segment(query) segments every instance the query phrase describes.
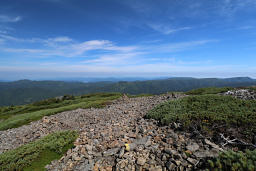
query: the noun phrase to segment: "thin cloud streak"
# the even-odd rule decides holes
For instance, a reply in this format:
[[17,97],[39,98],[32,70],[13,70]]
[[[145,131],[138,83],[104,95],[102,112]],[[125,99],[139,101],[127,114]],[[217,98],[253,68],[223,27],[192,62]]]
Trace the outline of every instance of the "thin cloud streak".
[[[48,76],[49,72],[53,76],[63,75],[63,73],[74,76],[81,76],[90,75],[99,76],[111,74],[117,76],[155,76],[185,76],[202,77],[206,76],[217,77],[225,77],[241,75],[239,76],[245,76],[249,74],[256,78],[255,72],[255,68],[250,68],[233,65],[224,65],[202,66],[201,67],[195,66],[187,66],[177,65],[162,63],[158,63],[156,64],[144,64],[133,66],[112,67],[110,66],[99,66],[77,65],[73,65],[59,66],[55,65],[55,66],[51,68],[42,65],[37,67],[0,67],[0,73],[21,73],[25,75],[29,73],[36,73],[41,76]],[[223,72],[226,72],[225,76],[223,76]],[[238,71],[237,69],[241,69]]]
[[149,24],[149,27],[153,29],[154,30],[166,35],[172,34],[176,32],[187,30],[193,29],[191,27],[187,27],[173,28],[166,25],[160,24]]
[[86,60],[82,62],[82,63],[90,65],[100,65],[115,66],[136,64],[137,63],[141,61],[138,58],[139,56],[147,54],[144,52],[129,52],[127,53],[120,53],[112,54],[102,55],[98,55],[101,56],[95,59],[87,60]]
[[11,22],[9,23],[17,22],[23,19],[22,18],[21,16],[12,17],[5,15],[0,15],[0,22],[6,23]]
[[30,54],[34,56],[43,56],[48,57],[52,56],[71,57],[80,57],[86,55],[87,52],[92,51],[96,51],[98,54],[95,59],[89,60],[91,62],[96,62],[98,63],[108,59],[115,63],[113,60],[116,59],[130,56],[131,57],[137,57],[137,60],[141,58],[145,55],[160,52],[165,53],[169,53],[182,51],[199,46],[210,43],[218,41],[219,40],[204,40],[190,41],[174,43],[153,45],[145,45],[119,46],[108,40],[92,40],[86,41],[79,43],[68,37],[62,37],[50,38],[45,40],[37,38],[27,39],[22,39],[4,35],[0,35],[4,40],[9,41],[14,41],[20,43],[22,42],[43,44],[46,47],[37,49],[25,48],[1,48],[0,50],[7,52],[18,53],[25,53]]
[[195,47],[202,45],[204,45],[210,43],[218,42],[219,40],[210,39],[208,40],[202,40],[192,41],[182,42],[174,43],[162,44],[158,45],[150,46],[145,47],[146,49],[151,50],[155,52],[173,52],[177,52],[182,51]]
[[79,43],[68,37],[62,36],[64,37],[58,37],[46,39],[37,38],[25,39],[21,38],[17,38],[12,36],[0,34],[0,38],[7,44],[8,42],[25,43],[37,43],[38,45],[45,46],[45,47],[40,49],[24,48],[10,48],[2,47],[0,50],[7,52],[19,53],[23,52],[24,53],[30,53],[33,55],[37,54],[35,55],[42,56],[52,56],[73,57],[78,57],[85,54],[86,52],[95,50],[98,51],[122,52],[124,53],[136,51],[136,49],[139,47],[135,46],[118,46],[116,45],[112,42],[108,40],[92,40],[86,41]]

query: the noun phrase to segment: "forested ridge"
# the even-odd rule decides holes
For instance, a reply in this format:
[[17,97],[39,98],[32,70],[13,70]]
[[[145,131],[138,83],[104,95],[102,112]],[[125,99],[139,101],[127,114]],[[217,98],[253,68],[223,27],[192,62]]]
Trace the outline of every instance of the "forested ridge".
[[91,83],[75,82],[53,81],[39,81],[23,80],[11,82],[0,82],[0,106],[18,105],[25,104],[53,97],[65,95],[67,94],[72,95],[79,95],[98,92],[118,92],[132,94],[140,94],[144,93],[151,94],[159,94],[164,93],[170,91],[187,91],[198,88],[207,87],[234,87],[251,86],[256,85],[256,80],[246,77],[240,77],[223,79],[211,78],[198,79],[194,78],[184,78],[173,78],[158,80],[138,81],[126,82],[128,81],[112,82],[97,82]]

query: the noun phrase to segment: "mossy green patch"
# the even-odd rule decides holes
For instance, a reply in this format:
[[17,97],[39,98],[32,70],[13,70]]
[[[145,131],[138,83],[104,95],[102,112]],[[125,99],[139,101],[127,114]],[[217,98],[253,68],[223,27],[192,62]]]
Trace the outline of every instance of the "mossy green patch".
[[141,97],[145,97],[154,96],[151,94],[140,94],[136,95],[128,95],[129,98],[134,98]]
[[247,133],[251,133],[256,132],[256,101],[250,100],[243,100],[234,98],[229,96],[209,95],[203,95],[199,96],[189,96],[178,100],[172,101],[167,102],[159,105],[147,113],[146,118],[152,118],[160,121],[161,124],[168,124],[172,122],[179,122],[183,124],[186,129],[192,126],[197,126],[206,130],[213,130],[213,125],[224,125],[225,127],[242,128],[246,128]]
[[231,151],[222,152],[218,157],[208,161],[208,167],[210,170],[223,171],[255,171],[256,169],[256,150],[253,151],[247,150],[244,152],[238,151],[240,152],[236,152],[229,150]]
[[64,132],[59,132],[53,133],[38,140],[21,146],[15,149],[6,152],[0,155],[0,170],[44,170],[45,165],[49,164],[52,160],[59,159],[67,150],[73,146],[73,142],[74,142],[78,135],[75,131],[62,131]]
[[58,159],[62,156],[61,155],[55,152],[49,150],[45,150],[45,152],[44,150],[36,160],[32,162],[30,166],[23,168],[24,171],[44,171],[46,170],[45,167],[48,163],[49,165],[51,161]]
[[218,88],[216,87],[209,87],[207,88],[202,88],[191,90],[185,93],[188,95],[199,95],[214,94],[223,93],[233,89],[235,88],[227,87]]
[[64,153],[73,147],[74,147],[73,142],[64,147],[61,153],[57,153],[51,150],[47,149],[42,152],[37,159],[30,164],[30,166],[24,168],[23,170],[26,171],[43,171],[47,170],[45,168],[46,165],[51,163],[51,161],[60,159]]

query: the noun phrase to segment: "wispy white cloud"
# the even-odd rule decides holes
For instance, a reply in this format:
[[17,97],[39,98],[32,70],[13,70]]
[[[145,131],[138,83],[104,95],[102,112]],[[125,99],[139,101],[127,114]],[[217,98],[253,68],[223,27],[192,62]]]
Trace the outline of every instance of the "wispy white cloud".
[[175,52],[182,51],[193,48],[198,46],[203,45],[214,42],[215,42],[219,41],[214,39],[210,39],[208,40],[204,40],[190,41],[174,43],[163,44],[151,46],[144,47],[147,49],[151,49],[152,51],[165,52]]
[[246,30],[255,29],[256,27],[255,26],[247,25],[248,26],[243,26],[236,28],[239,30]]
[[5,15],[0,15],[0,22],[7,22],[5,23],[12,22],[17,22],[23,19],[21,18],[23,17],[19,16],[13,17]]
[[31,38],[29,39],[19,38],[5,34],[3,34],[8,32],[1,33],[0,31],[0,38],[2,38],[9,41],[19,42],[30,43],[43,43],[48,44],[61,43],[71,42],[74,41],[70,38],[66,36],[63,36],[51,38],[46,39],[38,38]]
[[27,39],[14,37],[6,34],[0,34],[0,38],[1,38],[7,41],[21,42],[25,43],[29,43],[42,42],[42,39],[36,38]]
[[0,30],[0,34],[6,34],[9,33],[5,30]]
[[0,38],[8,44],[8,42],[13,42],[26,44],[27,43],[36,43],[41,46],[44,45],[44,47],[42,48],[37,49],[25,48],[9,48],[11,47],[5,48],[1,48],[1,50],[9,52],[19,53],[23,52],[24,53],[37,53],[38,56],[51,56],[74,57],[83,55],[87,52],[94,50],[108,51],[117,52],[129,52],[134,51],[138,48],[135,46],[118,46],[116,45],[112,42],[108,40],[92,40],[81,42],[77,42],[70,38],[65,36],[61,37],[50,38],[46,39],[36,38],[27,39],[19,38],[7,35],[0,34]]
[[2,44],[6,41],[4,39],[0,39],[0,44]]
[[47,40],[45,40],[50,42],[52,41],[55,42],[67,42],[74,41],[72,39],[66,36],[63,36],[59,37],[51,38]]
[[254,0],[224,0],[219,3],[215,3],[218,5],[215,8],[216,12],[215,10],[216,13],[226,17],[231,17],[231,18],[237,14],[238,12],[243,11],[249,12],[250,11],[255,11],[256,7],[256,1]]
[[128,52],[136,50],[137,47],[135,46],[117,46],[112,42],[108,40],[89,40],[91,41],[87,41],[80,43],[76,43],[62,47],[60,48],[70,48],[72,51],[70,55],[71,56],[81,55],[88,51],[95,50],[115,51],[118,52]]
[[[186,65],[183,63],[178,63],[177,60],[161,58],[158,60],[154,60],[158,55],[156,54],[163,53],[167,53],[171,55],[172,53],[177,52],[183,51],[217,41],[218,40],[203,40],[189,41],[174,43],[170,43],[144,44],[135,45],[123,46],[118,45],[111,41],[107,40],[92,40],[80,42],[77,41],[65,36],[49,38],[45,39],[39,38],[31,38],[29,39],[19,38],[7,35],[1,35],[0,33],[0,38],[5,41],[5,46],[0,47],[0,51],[11,53],[16,53],[20,56],[24,56],[32,58],[53,58],[57,56],[59,57],[66,58],[74,57],[83,58],[83,60],[79,59],[79,63],[90,66],[101,66],[110,67],[132,65],[139,65],[143,63],[146,64],[164,62],[171,64],[172,63]],[[20,46],[12,46],[8,46],[13,44],[13,42],[25,48],[20,48]],[[31,48],[31,43],[38,48]],[[191,65],[194,63],[190,63]]]
[[37,53],[38,54],[47,52],[45,50],[37,49],[22,48],[5,48],[3,49],[5,52],[20,53],[33,53],[33,54]]
[[166,35],[181,31],[193,29],[190,27],[185,27],[173,28],[167,25],[161,24],[148,24],[148,26],[154,30],[163,33],[161,34],[166,34]]
[[93,40],[81,42],[77,42],[67,37],[60,37],[45,39],[47,40],[36,38],[26,39],[22,39],[4,35],[0,35],[3,40],[12,41],[18,42],[37,43],[45,45],[45,47],[37,49],[25,48],[2,48],[1,50],[9,52],[18,53],[30,53],[34,55],[41,56],[50,56],[73,57],[77,57],[86,56],[85,53],[92,51],[96,51],[99,55],[95,59],[89,62],[95,62],[106,61],[110,61],[114,59],[131,57],[135,56],[139,57],[143,54],[160,53],[158,52],[165,53],[169,53],[182,51],[212,42],[216,42],[218,40],[204,40],[190,41],[174,43],[159,43],[156,45],[145,45],[119,46],[108,40]]
[[[85,65],[63,65],[57,64],[50,68],[46,65],[40,65],[36,67],[31,66],[29,67],[12,67],[10,66],[0,67],[0,76],[7,73],[22,73],[23,79],[24,76],[34,74],[35,78],[45,76],[49,78],[51,76],[55,77],[59,75],[63,76],[63,74],[70,76],[91,76],[89,75],[98,76],[109,76],[110,74],[113,76],[175,76],[181,76],[204,77],[223,77],[242,76],[246,76],[251,75],[252,77],[256,77],[255,72],[255,68],[249,68],[245,66],[243,67],[235,65],[212,65],[210,66],[206,65],[198,67],[199,66],[186,66],[174,64],[162,63],[158,63],[154,64],[142,64],[138,65],[116,66],[104,66],[98,65],[94,66],[83,64]],[[49,72],[51,74],[49,77]]]
[[[136,50],[131,51],[123,53],[116,53],[116,52],[109,54],[105,54],[95,55],[93,59],[85,60],[83,63],[95,65],[95,64],[106,65],[106,66],[111,65],[113,66],[117,64],[120,65],[127,65],[131,64],[133,65],[143,63],[153,63],[151,62],[157,63],[157,61],[180,64],[198,64],[202,61],[196,61],[189,63],[184,63],[186,62],[180,60],[178,61],[174,58],[166,58],[148,57],[153,55],[151,53],[156,54],[160,52],[163,53],[170,53],[182,51],[198,46],[201,46],[208,43],[215,42],[218,40],[201,40],[199,41],[194,41],[186,42],[174,43],[166,44],[154,45],[148,46],[150,45],[145,45],[137,46]],[[210,61],[208,60],[206,63],[204,60],[204,64],[205,64]]]
[[86,60],[82,62],[82,63],[94,65],[112,65],[110,66],[119,65],[124,65],[135,64],[141,61],[137,57],[145,54],[145,52],[129,52],[127,53],[120,53],[112,54],[100,55],[94,59]]

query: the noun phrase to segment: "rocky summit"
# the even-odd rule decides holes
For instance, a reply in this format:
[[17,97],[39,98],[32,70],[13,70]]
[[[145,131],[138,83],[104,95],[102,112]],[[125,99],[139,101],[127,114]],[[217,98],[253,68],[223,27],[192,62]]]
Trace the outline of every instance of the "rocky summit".
[[180,95],[167,94],[163,95],[146,97],[130,98],[126,96],[113,102],[112,104],[100,109],[90,108],[92,109],[80,109],[64,112],[44,118],[40,120],[24,126],[0,132],[0,153],[20,146],[56,131],[63,130],[78,130],[79,136],[74,143],[74,147],[68,151],[61,159],[46,166],[47,170],[57,171],[58,170],[96,171],[100,170],[104,171],[118,170],[122,171],[143,170],[155,171],[176,170],[188,170],[199,169],[207,158],[216,156],[222,149],[217,145],[204,138],[191,139],[191,134],[176,130],[180,126],[175,123],[169,126],[159,126],[158,121],[143,119],[146,113],[155,106],[168,100],[175,100],[185,95]]

